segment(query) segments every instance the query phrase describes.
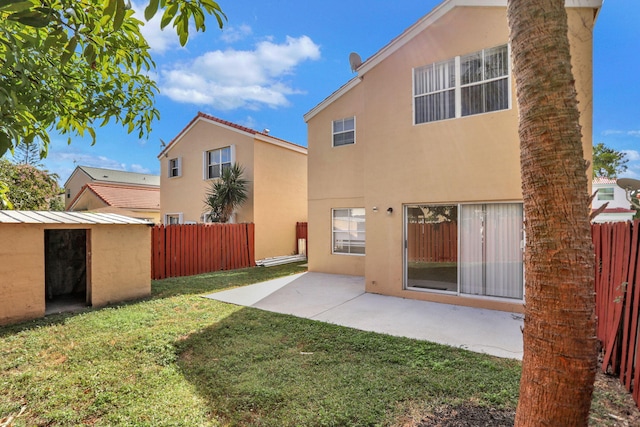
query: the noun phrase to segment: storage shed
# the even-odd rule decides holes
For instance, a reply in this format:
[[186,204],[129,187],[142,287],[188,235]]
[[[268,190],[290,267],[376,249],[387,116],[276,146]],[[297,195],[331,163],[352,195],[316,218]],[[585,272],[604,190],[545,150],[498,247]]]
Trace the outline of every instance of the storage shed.
[[0,325],[42,317],[56,306],[78,304],[97,307],[147,296],[151,293],[150,266],[151,222],[114,214],[36,211],[0,211]]

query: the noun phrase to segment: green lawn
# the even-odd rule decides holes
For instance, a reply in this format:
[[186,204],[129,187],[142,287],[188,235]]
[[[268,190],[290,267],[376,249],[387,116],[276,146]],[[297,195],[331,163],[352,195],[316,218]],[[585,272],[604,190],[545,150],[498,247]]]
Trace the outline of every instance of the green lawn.
[[99,426],[213,426],[222,425],[299,426],[355,426],[400,425],[413,416],[445,404],[482,406],[512,410],[516,405],[520,367],[519,363],[425,342],[381,335],[213,301],[198,295],[303,271],[298,263],[275,267],[248,269],[153,282],[153,297],[144,301],[76,314],[50,316],[44,319],[0,329],[0,422],[25,411],[13,421],[15,426],[45,425],[50,426],[94,425]]

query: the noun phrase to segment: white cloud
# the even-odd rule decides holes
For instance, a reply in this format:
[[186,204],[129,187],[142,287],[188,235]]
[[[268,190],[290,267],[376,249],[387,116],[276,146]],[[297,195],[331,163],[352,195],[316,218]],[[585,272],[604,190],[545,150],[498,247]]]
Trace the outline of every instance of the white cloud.
[[151,173],[150,169],[146,168],[141,165],[137,164],[131,164],[129,168],[129,171],[139,173],[147,174],[151,174]]
[[44,168],[58,175],[60,184],[65,182],[77,166],[85,166],[102,168],[143,173],[151,173],[153,172],[139,164],[128,164],[103,155],[97,155],[84,152],[80,149],[68,146],[66,144],[60,146],[52,145],[47,158],[43,160]]
[[640,152],[636,150],[621,150],[626,156],[626,158],[630,161],[640,161]]
[[223,27],[222,32],[221,38],[224,42],[229,43],[233,43],[243,39],[252,34],[252,28],[248,25],[244,24],[238,27]]
[[624,134],[624,132],[619,130],[606,130],[602,132],[602,134],[603,136],[616,135]]
[[[180,47],[179,39],[171,23],[166,26],[163,31],[160,27],[160,23],[163,11],[159,10],[153,18],[148,23],[144,17],[144,10],[147,5],[147,2],[139,4],[133,2],[132,7],[137,18],[145,24],[141,28],[141,32],[151,49],[156,53],[161,54],[170,49]],[[196,32],[189,30],[190,38]]]
[[307,60],[316,60],[320,58],[320,48],[307,35],[297,38],[287,37],[285,42],[281,44],[265,41],[258,43],[253,51],[244,51],[229,49],[224,51],[218,50],[205,53],[187,64],[177,64],[161,71],[160,85],[161,93],[178,102],[208,105],[224,110],[240,108],[258,109],[262,106],[277,107],[288,105],[287,95],[303,93],[281,80],[286,76],[291,75],[299,64]]
[[636,137],[640,138],[640,130],[632,130],[628,131],[618,130],[606,130],[602,132],[603,137],[604,136],[617,135],[624,135],[629,136]]

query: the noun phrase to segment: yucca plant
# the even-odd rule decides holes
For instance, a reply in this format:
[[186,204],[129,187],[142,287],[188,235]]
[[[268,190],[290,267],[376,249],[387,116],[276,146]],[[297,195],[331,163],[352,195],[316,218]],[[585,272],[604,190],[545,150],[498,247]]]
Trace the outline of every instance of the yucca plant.
[[224,168],[220,177],[212,182],[211,187],[206,196],[205,203],[206,210],[209,214],[213,222],[227,223],[236,208],[242,205],[248,198],[248,192],[247,187],[250,182],[242,177],[244,171],[243,167],[236,163],[230,166],[232,167]]

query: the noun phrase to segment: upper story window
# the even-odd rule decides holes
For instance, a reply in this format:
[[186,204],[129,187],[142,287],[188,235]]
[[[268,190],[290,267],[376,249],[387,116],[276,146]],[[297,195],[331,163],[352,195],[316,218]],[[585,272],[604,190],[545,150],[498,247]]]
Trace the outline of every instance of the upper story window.
[[231,168],[232,160],[232,147],[226,147],[205,152],[205,172],[204,177],[207,179],[219,178],[224,170]]
[[177,177],[181,176],[181,158],[173,158],[175,159],[170,159],[168,163],[168,177]]
[[455,60],[450,60],[419,68],[414,71],[415,115],[415,124],[447,119],[455,117]]
[[500,110],[507,109],[509,104],[509,65],[507,44],[503,46],[487,49],[461,57],[460,62],[461,90],[461,98],[462,116],[477,114]]
[[614,200],[614,189],[613,187],[610,187],[606,188],[600,188],[598,191],[597,196],[597,200],[602,201],[610,201]]
[[333,121],[333,146],[335,147],[344,145],[355,144],[355,117],[351,117],[347,118]]
[[508,44],[497,47],[486,49],[445,61],[414,69],[414,120],[417,124],[508,109],[510,102],[509,58]]

